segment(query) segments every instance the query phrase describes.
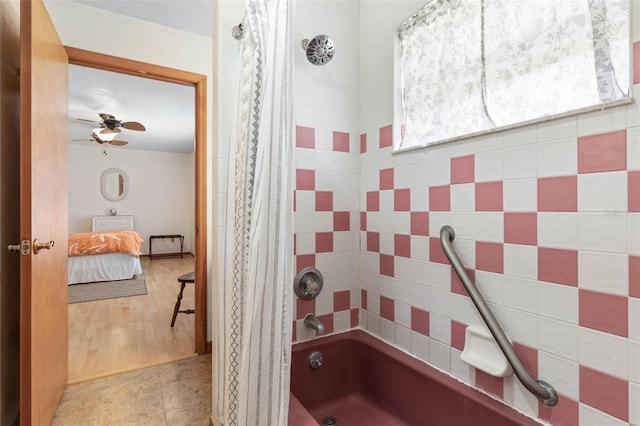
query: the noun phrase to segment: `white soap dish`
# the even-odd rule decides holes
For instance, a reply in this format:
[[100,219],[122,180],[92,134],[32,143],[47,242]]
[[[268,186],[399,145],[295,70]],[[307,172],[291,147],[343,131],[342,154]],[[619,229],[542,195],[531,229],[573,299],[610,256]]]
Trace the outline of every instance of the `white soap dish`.
[[483,328],[475,326],[468,326],[465,332],[465,345],[461,357],[462,361],[495,377],[506,377],[513,374],[513,370],[491,334]]

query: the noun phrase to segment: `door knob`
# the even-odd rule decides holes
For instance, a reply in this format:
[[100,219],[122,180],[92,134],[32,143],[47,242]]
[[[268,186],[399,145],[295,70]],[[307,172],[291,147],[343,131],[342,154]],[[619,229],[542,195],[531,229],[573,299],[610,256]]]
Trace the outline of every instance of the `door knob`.
[[40,242],[38,239],[34,239],[33,246],[33,253],[37,255],[39,251],[43,249],[47,249],[48,250],[54,247],[55,243],[53,240],[49,241],[50,242],[44,243]]

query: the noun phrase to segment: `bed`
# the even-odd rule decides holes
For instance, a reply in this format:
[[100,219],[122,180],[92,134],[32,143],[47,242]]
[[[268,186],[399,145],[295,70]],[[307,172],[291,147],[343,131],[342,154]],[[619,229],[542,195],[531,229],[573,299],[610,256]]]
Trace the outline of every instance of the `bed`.
[[132,230],[114,230],[109,231],[69,234],[69,241],[68,284],[129,279],[142,273],[140,261],[140,251],[143,240],[138,233]]

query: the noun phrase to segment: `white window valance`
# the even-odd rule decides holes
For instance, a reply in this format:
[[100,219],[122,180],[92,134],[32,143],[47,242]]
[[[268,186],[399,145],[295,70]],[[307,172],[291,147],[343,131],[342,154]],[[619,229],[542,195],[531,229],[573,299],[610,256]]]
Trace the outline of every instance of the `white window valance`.
[[398,149],[425,145],[564,113],[626,98],[629,94],[629,0],[435,0],[404,21],[399,30],[403,110],[402,135]]

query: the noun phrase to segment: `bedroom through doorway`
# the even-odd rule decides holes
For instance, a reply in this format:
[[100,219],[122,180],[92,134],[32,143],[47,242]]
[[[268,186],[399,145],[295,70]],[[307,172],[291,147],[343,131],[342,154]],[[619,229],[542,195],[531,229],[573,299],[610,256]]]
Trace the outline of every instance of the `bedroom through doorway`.
[[[207,352],[206,195],[205,175],[206,119],[206,76],[66,47],[70,66],[108,74],[119,80],[101,85],[80,74],[76,81],[89,86],[75,89],[70,78],[69,107],[70,148],[69,153],[69,232],[88,232],[92,218],[99,216],[134,216],[133,229],[143,237],[141,263],[142,273],[134,277],[143,280],[147,293],[69,304],[69,384],[191,357]],[[181,136],[171,128],[172,117],[178,121],[178,108],[190,108],[192,134],[190,141],[191,151],[165,149],[157,135],[146,139],[142,137],[161,127],[168,144]],[[88,174],[115,168],[125,171],[127,190],[126,198],[115,201],[102,196],[100,185]],[[113,140],[126,140],[127,144],[102,143],[91,134],[105,128],[105,112],[125,125]],[[195,309],[195,315],[178,314],[174,327],[170,326],[174,307],[179,289],[178,276],[195,271],[195,283],[185,286],[180,309]],[[124,77],[155,84],[154,90],[144,92],[166,96],[162,101],[156,96],[144,102],[137,102],[132,88],[141,83],[122,83]],[[187,106],[172,90],[161,87],[177,86],[189,88],[194,94]],[[178,242],[173,238],[153,242],[153,261],[148,257],[151,235],[180,235]],[[150,104],[165,105],[170,118],[157,112],[131,107]],[[130,120],[144,124],[145,130],[126,128]],[[181,257],[156,258],[157,253],[176,254],[183,252]],[[74,89],[79,92],[75,94],[85,104],[74,103]],[[77,195],[77,203],[73,202],[73,193],[87,191]],[[90,123],[95,113],[97,124]]]

